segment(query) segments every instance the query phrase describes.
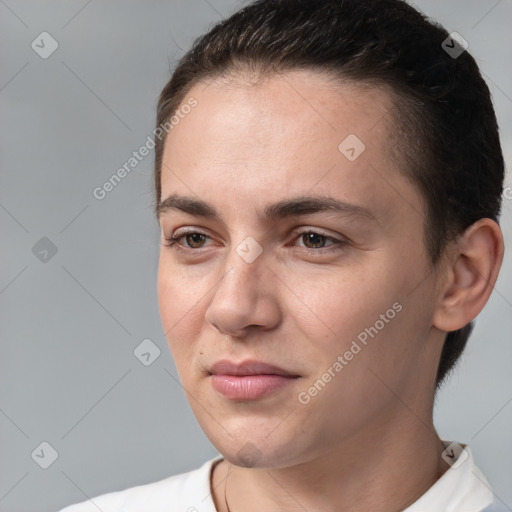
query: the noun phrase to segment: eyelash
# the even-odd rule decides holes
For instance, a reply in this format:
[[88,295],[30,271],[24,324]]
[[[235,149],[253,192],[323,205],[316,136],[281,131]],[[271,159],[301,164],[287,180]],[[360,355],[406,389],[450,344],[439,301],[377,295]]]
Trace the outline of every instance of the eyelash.
[[[198,234],[210,239],[208,235],[195,229],[191,229],[179,232],[172,237],[164,237],[165,242],[162,242],[162,244],[176,250],[184,252],[199,252],[205,247],[197,248],[192,248],[184,247],[178,244],[178,240],[188,235],[194,234]],[[305,247],[300,247],[303,249],[322,254],[331,253],[340,249],[340,246],[346,245],[347,241],[340,240],[317,231],[310,229],[306,229],[297,233],[297,239],[306,234],[313,234],[318,235],[328,240],[336,242],[329,248],[317,248],[317,249]]]

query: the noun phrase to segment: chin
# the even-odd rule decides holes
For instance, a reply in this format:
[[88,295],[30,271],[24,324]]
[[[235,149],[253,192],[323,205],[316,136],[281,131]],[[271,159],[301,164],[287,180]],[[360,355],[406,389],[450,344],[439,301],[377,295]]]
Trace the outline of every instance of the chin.
[[237,466],[247,468],[256,468],[267,469],[289,467],[302,461],[302,452],[303,448],[299,448],[297,441],[291,433],[289,438],[283,440],[283,431],[278,436],[276,431],[270,435],[263,433],[252,435],[234,435],[230,436],[224,431],[221,433],[215,433],[223,437],[211,436],[207,435],[212,443],[222,456],[230,463]]

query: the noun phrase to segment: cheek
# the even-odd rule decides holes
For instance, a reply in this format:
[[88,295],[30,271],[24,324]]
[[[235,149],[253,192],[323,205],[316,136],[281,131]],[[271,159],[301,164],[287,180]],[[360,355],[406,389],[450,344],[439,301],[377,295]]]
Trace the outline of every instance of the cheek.
[[382,271],[378,264],[347,268],[332,268],[315,276],[309,275],[300,280],[295,277],[290,283],[290,288],[297,299],[289,303],[290,308],[288,314],[295,319],[299,328],[306,334],[306,338],[317,342],[323,340],[326,347],[330,347],[336,351],[341,350],[366,329],[379,320],[381,314],[389,310],[397,299],[397,291],[386,273]]
[[359,403],[373,404],[378,408],[380,402],[387,397],[387,392],[371,370],[391,385],[401,378],[417,348],[411,337],[417,328],[414,305],[407,296],[409,290],[400,276],[400,265],[374,263],[360,268],[353,267],[349,273],[344,269],[339,269],[312,280],[295,281],[295,293],[302,300],[293,302],[288,313],[296,323],[294,329],[303,336],[302,351],[312,370],[304,387],[314,386],[326,371],[336,375],[333,379],[327,374],[329,393],[322,392],[322,398],[316,402],[316,406],[330,408],[331,399],[340,404],[344,410],[350,410]]
[[181,276],[178,269],[164,263],[160,263],[158,272],[157,287],[158,302],[161,321],[164,333],[173,356],[177,364],[192,353],[194,347],[193,340],[198,337],[204,321],[203,305],[201,298],[206,294],[199,289],[200,283],[193,283]]

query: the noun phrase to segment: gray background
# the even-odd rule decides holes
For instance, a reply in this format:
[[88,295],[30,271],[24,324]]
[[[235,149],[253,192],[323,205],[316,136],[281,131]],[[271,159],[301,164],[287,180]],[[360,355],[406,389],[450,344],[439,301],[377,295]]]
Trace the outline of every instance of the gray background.
[[[0,215],[2,229],[0,289],[1,324],[0,389],[0,512],[51,511],[96,495],[152,481],[197,467],[217,453],[197,426],[184,395],[161,328],[156,293],[158,226],[151,209],[153,153],[146,157],[102,202],[94,198],[91,191],[102,184],[144,143],[153,130],[156,99],[177,59],[197,36],[242,4],[229,0],[159,1],[50,1],[0,0],[0,162],[1,166]],[[437,398],[436,424],[442,438],[470,443],[477,462],[499,495],[512,509],[512,372],[512,258],[508,252],[495,291],[480,317],[458,370]],[[512,120],[511,35],[512,4],[509,0],[435,1],[417,1],[418,7],[464,37],[490,84],[497,111],[507,163],[511,161]],[[60,46],[51,56],[43,60],[30,46],[42,31],[48,31]],[[150,366],[144,366],[132,352],[145,339],[150,339],[162,352]],[[58,453],[58,459],[44,470],[31,455],[46,440]],[[512,192],[504,203],[502,224],[508,248],[512,239]],[[43,236],[49,238],[58,251],[43,263],[32,250]],[[510,172],[506,184],[512,187]]]

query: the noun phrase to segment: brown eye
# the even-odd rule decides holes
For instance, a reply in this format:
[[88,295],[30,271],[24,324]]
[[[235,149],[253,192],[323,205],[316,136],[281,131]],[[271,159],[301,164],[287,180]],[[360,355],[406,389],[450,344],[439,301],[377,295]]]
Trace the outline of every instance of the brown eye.
[[206,236],[200,233],[190,233],[188,234],[182,235],[182,236],[178,238],[185,238],[185,239],[191,248],[198,248],[202,247],[201,243],[204,242],[205,237]]
[[[165,245],[178,250],[189,250],[200,249],[204,247],[204,242],[211,237],[203,233],[191,230],[187,232],[177,232],[174,236],[170,237],[165,237]],[[185,239],[185,244],[180,243],[181,239]]]
[[[321,248],[327,237],[321,234],[313,232],[307,232],[309,233],[304,233],[301,235],[302,239],[305,243],[305,245],[309,248]],[[312,247],[307,244],[312,244],[313,247]]]
[[[304,245],[299,245],[299,247],[307,250],[311,253],[323,254],[333,252],[339,250],[348,243],[344,240],[340,240],[322,233],[309,229],[298,233],[298,240],[302,241]],[[328,241],[332,242],[327,245],[324,243]]]

